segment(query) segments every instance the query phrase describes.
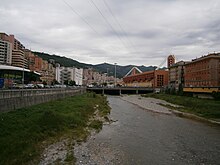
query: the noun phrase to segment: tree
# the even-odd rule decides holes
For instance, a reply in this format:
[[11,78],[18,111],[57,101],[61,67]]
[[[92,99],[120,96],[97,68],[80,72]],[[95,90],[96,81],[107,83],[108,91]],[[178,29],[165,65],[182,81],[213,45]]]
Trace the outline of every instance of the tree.
[[70,86],[75,86],[76,84],[76,82],[72,80],[70,80],[69,83]]
[[105,88],[107,85],[107,83],[105,82],[102,84]]
[[51,83],[51,85],[59,84],[59,82],[58,81],[54,79]]
[[69,85],[69,81],[67,80],[65,80],[64,83],[65,85]]
[[43,84],[44,86],[48,84],[47,83],[46,81],[43,81]]
[[179,95],[183,95],[183,86],[180,82],[178,92]]

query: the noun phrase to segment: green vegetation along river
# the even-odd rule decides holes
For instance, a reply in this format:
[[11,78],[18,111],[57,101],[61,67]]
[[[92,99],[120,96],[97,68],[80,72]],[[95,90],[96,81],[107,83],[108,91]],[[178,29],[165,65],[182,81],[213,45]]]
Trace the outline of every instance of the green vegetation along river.
[[[64,141],[65,145],[65,149],[64,160],[55,160],[58,161],[62,161],[70,163],[74,163],[75,160],[72,153],[71,148],[74,142],[72,141],[84,141],[89,133],[88,128],[91,127],[99,130],[102,126],[100,121],[96,119],[92,119],[93,114],[95,113],[100,116],[104,116],[108,114],[110,110],[107,103],[106,98],[92,93],[88,93],[83,95],[71,97],[65,99],[37,105],[26,108],[20,109],[6,113],[0,113],[0,165],[37,164],[42,158],[42,152],[51,144],[56,143],[59,141]],[[47,157],[47,155],[43,155],[43,157]],[[59,150],[62,152],[63,148]]]

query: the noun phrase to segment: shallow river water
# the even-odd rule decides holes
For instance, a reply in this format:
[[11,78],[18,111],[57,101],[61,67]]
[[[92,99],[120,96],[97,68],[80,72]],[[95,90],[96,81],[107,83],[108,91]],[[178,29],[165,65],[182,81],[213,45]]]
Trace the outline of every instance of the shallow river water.
[[88,165],[97,164],[97,165],[116,164],[135,165],[151,164],[153,165],[158,164],[179,164],[177,165],[186,164],[220,164],[220,127],[208,125],[204,123],[199,122],[188,119],[178,117],[172,114],[155,113],[144,109],[123,100],[119,97],[115,96],[108,96],[109,103],[112,109],[111,112],[110,117],[114,122],[108,125],[104,125],[102,130],[97,134],[90,137],[87,142],[80,145],[75,148],[75,155],[77,158],[77,164],[90,164]]

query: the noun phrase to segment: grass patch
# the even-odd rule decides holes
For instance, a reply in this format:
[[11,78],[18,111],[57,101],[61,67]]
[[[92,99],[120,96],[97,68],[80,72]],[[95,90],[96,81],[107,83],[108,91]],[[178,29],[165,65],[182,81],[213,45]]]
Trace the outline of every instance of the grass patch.
[[180,107],[176,108],[175,109],[186,112],[192,113],[199,116],[210,119],[220,119],[220,101],[207,99],[201,99],[192,97],[182,96],[173,95],[163,94],[146,94],[145,97],[153,97],[155,98],[164,100],[170,103],[171,103],[182,106],[184,107]]
[[[62,100],[54,101],[13,111],[6,113],[1,113],[0,116],[0,164],[8,164],[6,165],[15,164],[29,164],[30,161],[36,160],[40,157],[42,146],[42,142],[50,139],[54,139],[61,136],[65,134],[74,138],[85,138],[86,134],[85,128],[89,119],[93,114],[96,109],[93,108],[98,105],[101,114],[107,114],[111,112],[105,97],[91,93],[86,94],[67,98]],[[72,160],[71,156],[67,156],[67,160]]]
[[69,151],[66,156],[65,160],[66,164],[71,164],[76,162],[76,158],[74,157],[74,153],[70,151]]
[[98,131],[100,131],[102,128],[102,121],[98,120],[94,120],[90,123],[89,127],[90,127],[97,130]]

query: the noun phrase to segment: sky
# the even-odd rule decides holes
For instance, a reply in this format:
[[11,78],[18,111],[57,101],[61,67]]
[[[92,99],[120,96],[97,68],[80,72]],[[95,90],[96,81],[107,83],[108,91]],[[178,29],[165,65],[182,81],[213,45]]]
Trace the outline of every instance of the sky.
[[184,60],[189,61],[212,52],[220,52],[220,0],[39,0],[35,1],[31,0],[0,0],[0,32],[4,32],[7,34],[14,34],[17,39],[28,49],[36,51],[68,57],[83,63],[94,64],[106,63],[122,65],[155,65],[157,66],[163,63],[168,55],[172,54],[176,56],[177,61]]

